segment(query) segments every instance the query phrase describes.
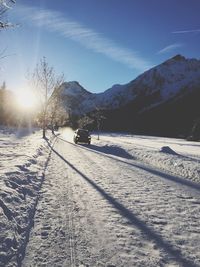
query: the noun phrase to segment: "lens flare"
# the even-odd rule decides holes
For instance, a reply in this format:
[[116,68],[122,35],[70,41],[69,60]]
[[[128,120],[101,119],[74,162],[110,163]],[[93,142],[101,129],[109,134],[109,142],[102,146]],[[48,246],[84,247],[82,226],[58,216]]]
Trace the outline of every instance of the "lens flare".
[[25,109],[34,109],[32,108],[36,107],[36,102],[37,104],[36,98],[32,91],[31,91],[27,89],[28,90],[19,90],[17,93],[17,103],[20,108]]

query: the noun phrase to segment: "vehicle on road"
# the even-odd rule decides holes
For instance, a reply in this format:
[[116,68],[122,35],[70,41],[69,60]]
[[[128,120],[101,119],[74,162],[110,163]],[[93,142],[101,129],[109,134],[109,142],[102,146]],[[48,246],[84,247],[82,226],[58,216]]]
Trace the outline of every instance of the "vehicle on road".
[[85,143],[90,144],[91,142],[91,137],[89,131],[85,129],[79,129],[81,128],[77,129],[74,133],[74,138],[73,136],[74,143]]

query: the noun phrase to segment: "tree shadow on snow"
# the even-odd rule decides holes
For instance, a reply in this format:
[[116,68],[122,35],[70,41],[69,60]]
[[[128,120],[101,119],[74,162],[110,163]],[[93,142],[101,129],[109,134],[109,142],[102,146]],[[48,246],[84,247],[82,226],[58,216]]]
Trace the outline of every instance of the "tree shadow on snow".
[[176,248],[168,241],[163,239],[163,238],[160,234],[156,232],[151,228],[147,226],[145,222],[140,219],[131,211],[109,194],[97,184],[89,178],[82,172],[79,170],[72,164],[68,161],[52,147],[50,143],[48,141],[48,144],[53,152],[69,166],[69,167],[75,171],[86,181],[111,204],[114,208],[134,226],[138,228],[141,232],[145,234],[147,238],[155,242],[159,248],[163,249],[163,250],[180,264],[184,267],[198,267],[198,265],[197,265],[190,260],[185,258],[182,254],[180,250]]

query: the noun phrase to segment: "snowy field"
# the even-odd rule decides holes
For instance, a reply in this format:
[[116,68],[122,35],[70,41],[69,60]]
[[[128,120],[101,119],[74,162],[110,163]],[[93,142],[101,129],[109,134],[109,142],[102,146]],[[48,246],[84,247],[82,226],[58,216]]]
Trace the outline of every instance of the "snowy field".
[[42,140],[40,131],[12,130],[0,129],[0,266],[50,266],[131,267],[153,267],[157,266],[174,267],[180,266],[189,267],[195,267],[200,266],[200,253],[199,249],[200,239],[200,163],[200,144],[177,139],[130,135],[126,134],[101,134],[99,141],[96,134],[92,134],[92,142],[90,146],[82,144],[76,145],[72,143],[73,133],[70,129],[62,129],[58,135],[53,138],[48,132],[48,140]]
[[[117,151],[120,148],[130,154],[134,159],[142,161],[161,169],[165,170],[179,176],[183,176],[189,180],[200,182],[200,142],[191,142],[181,139],[177,139],[160,137],[146,136],[118,134],[106,134],[104,133],[100,135],[101,145],[109,154],[109,149],[114,149],[116,146],[116,154],[117,156]],[[98,136],[94,136],[96,140]],[[120,150],[119,155],[120,157]]]

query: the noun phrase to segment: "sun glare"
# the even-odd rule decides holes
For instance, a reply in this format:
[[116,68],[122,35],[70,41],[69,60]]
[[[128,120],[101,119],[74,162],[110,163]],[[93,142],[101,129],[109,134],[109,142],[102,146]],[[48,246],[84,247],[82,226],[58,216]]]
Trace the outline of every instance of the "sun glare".
[[29,90],[21,90],[17,92],[17,103],[20,108],[25,109],[33,109],[36,105],[36,99],[34,94]]

